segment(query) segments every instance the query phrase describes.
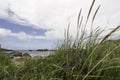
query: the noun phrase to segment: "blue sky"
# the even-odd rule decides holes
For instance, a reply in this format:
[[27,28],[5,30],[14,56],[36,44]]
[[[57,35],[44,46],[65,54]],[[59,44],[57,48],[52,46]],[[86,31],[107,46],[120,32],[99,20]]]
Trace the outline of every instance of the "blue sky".
[[[0,45],[1,43],[3,48],[14,49],[35,49],[46,48],[51,49],[55,47],[57,43],[55,42],[59,41],[64,40],[64,31],[67,27],[67,26],[70,21],[70,32],[73,38],[75,38],[76,32],[76,27],[77,17],[79,13],[80,8],[82,8],[83,9],[82,14],[84,17],[83,25],[89,9],[90,5],[92,2],[92,0],[0,0]],[[101,5],[100,9],[95,19],[94,26],[93,28],[95,28],[99,26],[106,31],[102,34],[102,38],[112,27],[112,29],[119,25],[120,25],[120,5],[119,7],[120,0],[96,0],[93,10],[91,14],[92,16],[94,13],[94,12],[98,5]],[[113,38],[115,39],[119,39],[120,37],[120,32],[117,32]],[[89,24],[90,26],[90,22],[88,22],[86,32],[87,35],[89,33],[90,29]]]
[[28,34],[35,35],[39,35],[43,36],[44,34],[44,32],[48,31],[44,29],[34,29],[32,25],[31,26],[29,25],[30,26],[24,25],[23,25],[11,22],[9,20],[1,19],[0,20],[0,28],[10,29],[11,31],[16,33],[17,32],[22,32],[22,31],[27,33]]
[[[32,39],[30,40],[25,40],[21,41],[23,40],[18,40],[18,39],[14,37],[8,37],[10,36],[6,37],[2,39],[0,39],[0,45],[1,43],[3,48],[14,49],[38,49],[43,48],[41,49],[46,48],[51,49],[55,47],[55,46],[52,44],[56,42],[52,40],[39,39],[39,40]],[[2,28],[6,29],[11,30],[12,33],[26,32],[24,33],[35,36],[37,35],[38,36],[44,36],[44,33],[48,30],[42,29],[37,29],[33,28],[32,24],[31,26],[29,25],[22,25],[12,22],[8,21],[10,20],[0,19],[0,28]],[[24,48],[23,46],[24,44]]]

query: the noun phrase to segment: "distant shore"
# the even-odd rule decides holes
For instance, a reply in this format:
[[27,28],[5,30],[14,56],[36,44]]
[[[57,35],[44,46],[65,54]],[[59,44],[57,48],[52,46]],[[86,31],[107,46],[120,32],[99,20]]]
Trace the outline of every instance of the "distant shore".
[[[31,50],[22,50],[25,51],[57,51],[54,49],[41,49],[33,50],[29,49]],[[15,50],[2,48],[0,50],[3,51],[23,51],[21,50]]]

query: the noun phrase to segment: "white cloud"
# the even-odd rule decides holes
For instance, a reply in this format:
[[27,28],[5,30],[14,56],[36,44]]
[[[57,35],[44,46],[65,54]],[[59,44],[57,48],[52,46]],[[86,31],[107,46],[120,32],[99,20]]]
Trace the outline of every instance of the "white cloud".
[[8,0],[0,0],[0,17],[6,17],[7,15],[8,4]]
[[11,31],[6,29],[0,28],[0,38],[6,37],[9,36],[10,33],[11,35]]
[[[65,27],[66,28],[69,21],[71,22],[71,30],[70,30],[73,35],[75,35],[76,31],[76,21],[78,13],[81,7],[83,7],[84,11],[83,13],[85,16],[88,10],[88,6],[89,7],[92,0],[1,0],[0,3],[0,17],[8,18],[9,19],[15,21],[19,23],[37,25],[33,27],[38,29],[40,28],[47,29],[51,29],[46,32],[44,38],[47,39],[63,39],[64,31]],[[120,21],[118,17],[120,16],[120,5],[119,7],[120,0],[97,0],[96,2],[96,6],[99,4],[101,4],[101,7],[98,15],[97,16],[95,23],[95,25],[99,25],[103,27],[101,28],[113,28],[119,25]],[[32,38],[31,36],[25,33],[22,32],[17,35],[19,39],[23,39]],[[10,16],[7,13],[8,7],[13,13],[14,11],[14,15]],[[37,36],[33,38],[40,39],[44,37]],[[25,20],[20,20],[23,19]],[[89,31],[89,28],[88,29]],[[21,36],[23,37],[20,37]]]
[[18,38],[20,40],[24,40],[37,39],[45,39],[44,36],[35,36],[27,34],[24,32],[13,33],[12,31],[8,29],[0,28],[0,39],[10,36]]
[[28,35],[24,32],[18,32],[20,33],[16,33],[10,34],[17,37],[18,37],[19,40],[28,40],[32,37],[29,35]]
[[19,40],[23,40],[36,39],[44,39],[44,37],[42,36],[37,36],[29,35],[24,32],[18,32],[20,33],[16,33],[12,34],[17,36]]

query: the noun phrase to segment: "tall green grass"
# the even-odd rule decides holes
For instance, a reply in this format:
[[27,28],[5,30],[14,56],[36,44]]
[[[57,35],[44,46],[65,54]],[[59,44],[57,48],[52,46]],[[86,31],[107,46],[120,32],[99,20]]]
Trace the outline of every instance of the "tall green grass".
[[[97,28],[93,30],[93,26],[95,19],[96,16],[100,8],[100,5],[97,7],[92,18],[91,25],[89,26],[87,26],[87,24],[91,15],[95,2],[95,0],[93,0],[89,10],[88,9],[88,14],[86,19],[84,23],[83,19],[85,18],[82,14],[82,9],[80,10],[77,21],[77,27],[76,38],[72,40],[72,36],[70,34],[69,29],[70,25],[68,25],[68,29],[66,30],[65,31],[65,38],[63,43],[59,45],[57,49],[54,53],[54,54],[48,56],[44,58],[34,59],[26,59],[23,61],[25,62],[20,65],[16,65],[12,62],[10,58],[6,56],[2,53],[0,53],[0,80],[120,80],[120,40],[115,40],[117,41],[112,40],[108,40],[108,39],[114,32],[120,28],[120,26],[117,27],[111,31],[102,38],[100,38],[100,36],[103,31],[104,30],[100,30],[100,27],[97,27]],[[90,31],[89,35],[86,36],[86,29],[87,27],[91,27],[91,31]]]

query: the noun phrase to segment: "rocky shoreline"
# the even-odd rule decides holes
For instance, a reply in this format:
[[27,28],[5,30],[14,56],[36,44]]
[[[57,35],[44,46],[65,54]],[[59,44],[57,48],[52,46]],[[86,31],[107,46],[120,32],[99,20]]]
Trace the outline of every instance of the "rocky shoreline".
[[13,59],[14,59],[27,58],[31,58],[30,54],[26,53],[23,53],[19,51],[13,51],[9,53],[6,53],[6,55]]

